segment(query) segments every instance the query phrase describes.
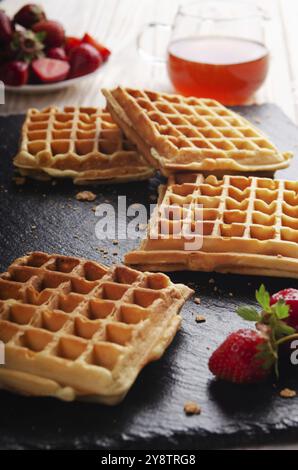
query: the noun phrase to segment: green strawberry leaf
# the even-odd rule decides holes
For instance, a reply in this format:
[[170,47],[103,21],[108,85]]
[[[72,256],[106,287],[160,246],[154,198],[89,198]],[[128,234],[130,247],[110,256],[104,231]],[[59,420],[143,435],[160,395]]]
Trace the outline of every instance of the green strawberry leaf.
[[261,316],[260,315],[255,308],[247,306],[239,306],[236,311],[239,316],[244,319],[244,320],[257,322],[261,320]]
[[45,31],[42,31],[35,33],[35,35],[38,41],[43,42],[44,42],[45,38],[46,40],[47,33]]
[[288,325],[284,322],[282,321],[278,321],[278,322],[275,329],[277,337],[278,336],[286,336],[291,335],[296,333],[296,330],[292,327]]
[[281,320],[286,318],[289,317],[289,305],[287,305],[283,299],[279,299],[277,303],[272,306],[272,308],[276,314],[277,318]]
[[270,303],[270,295],[266,290],[264,285],[263,283],[257,291],[256,289],[256,298],[258,302],[265,311],[269,313],[271,312]]

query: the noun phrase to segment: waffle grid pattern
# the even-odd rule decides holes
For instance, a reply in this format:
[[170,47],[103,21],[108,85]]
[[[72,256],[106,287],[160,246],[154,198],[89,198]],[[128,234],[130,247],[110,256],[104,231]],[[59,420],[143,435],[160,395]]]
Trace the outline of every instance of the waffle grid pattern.
[[[154,236],[143,241],[139,251],[129,253],[126,258],[127,264],[143,265],[150,264],[153,254],[160,257],[160,270],[164,259],[165,266],[170,263],[170,253],[173,261],[173,250],[179,251],[185,262],[194,254],[187,253],[184,248],[185,242],[181,229],[183,222],[190,221],[192,231],[194,231],[196,222],[201,219],[203,242],[202,251],[209,255],[210,268],[217,269],[216,262],[229,263],[224,254],[238,254],[237,263],[243,263],[243,270],[245,274],[245,259],[251,257],[251,261],[258,264],[260,269],[266,266],[266,258],[274,258],[277,267],[278,263],[292,264],[293,276],[298,276],[298,182],[254,177],[232,176],[224,176],[222,180],[212,176],[204,177],[201,173],[170,176],[167,188],[162,187],[158,206],[150,222],[150,229]],[[163,235],[161,227],[169,226],[169,235]],[[198,204],[202,205],[202,210],[195,211]],[[218,261],[219,253],[223,253],[223,258]],[[202,270],[209,267],[202,265]],[[214,263],[211,262],[214,254]],[[252,255],[259,255],[259,258]]]
[[[272,143],[257,129],[241,116],[228,109],[216,101],[209,99],[201,99],[148,91],[118,88],[112,91],[103,90],[108,102],[108,107],[115,119],[117,112],[120,117],[124,113],[127,120],[139,135],[143,137],[151,152],[150,163],[154,163],[165,173],[178,171],[184,168],[192,171],[228,169],[232,170],[249,171],[273,170],[288,165],[289,154],[282,155]],[[126,133],[134,141],[133,134]]]
[[52,176],[68,176],[74,178],[75,182],[83,183],[87,181],[128,179],[133,178],[137,179],[147,177],[152,174],[152,170],[136,150],[135,146],[126,139],[122,132],[114,122],[108,112],[99,108],[85,108],[67,107],[62,110],[54,106],[40,111],[33,109],[29,109],[23,126],[20,150],[14,161],[15,165],[34,176],[35,171],[37,176],[43,173]]
[[7,367],[46,377],[75,388],[83,394],[91,394],[111,396],[126,393],[142,366],[154,357],[152,350],[155,342],[159,342],[169,322],[177,321],[176,330],[179,325],[177,312],[191,292],[187,287],[172,284],[168,277],[163,274],[142,273],[120,265],[109,269],[92,261],[75,258],[37,253],[33,253],[13,263],[0,279],[0,338],[6,345]]

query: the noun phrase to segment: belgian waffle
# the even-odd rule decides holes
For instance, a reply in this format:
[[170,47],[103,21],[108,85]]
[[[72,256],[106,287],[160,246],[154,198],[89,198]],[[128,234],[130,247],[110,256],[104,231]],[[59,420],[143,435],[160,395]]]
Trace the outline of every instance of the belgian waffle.
[[122,182],[145,179],[153,175],[153,170],[139,153],[134,145],[126,139],[107,111],[96,108],[84,108],[68,107],[61,109],[54,107],[50,107],[40,111],[33,109],[29,109],[22,129],[20,148],[18,153],[14,160],[14,164],[23,175],[28,175],[40,179],[48,179],[52,177],[65,177],[72,178],[76,184]]
[[51,395],[67,401],[79,397],[110,404],[118,403],[126,394],[145,364],[160,357],[173,338],[180,324],[179,310],[193,291],[182,284],[173,284],[165,274],[143,273],[121,265],[108,268],[95,262],[77,258],[34,252],[13,262],[6,272],[0,276],[0,338],[5,344],[5,366],[0,366],[0,387],[30,395]]
[[[205,177],[201,174],[189,174],[172,175],[168,181],[168,187],[161,186],[158,206],[153,213],[147,237],[141,244],[139,250],[128,253],[125,259],[126,263],[142,269],[169,271],[182,270],[214,271],[230,273],[276,276],[298,278],[298,182],[263,178],[238,176],[224,176],[222,180],[214,176]],[[195,250],[186,249],[186,242],[197,241],[201,236],[202,246]],[[190,229],[186,237],[182,229],[188,222]],[[168,227],[167,234],[161,227]],[[197,206],[202,204],[202,210]]]
[[214,174],[218,175],[239,173],[272,176],[276,170],[287,167],[292,156],[292,153],[280,153],[267,137],[241,116],[230,110],[214,100],[182,97],[178,95],[131,89],[118,87],[114,90],[103,90],[107,102],[108,108],[117,124],[122,128],[128,138],[137,145],[140,151],[151,165],[161,170],[164,175],[184,171],[199,171],[205,174]]

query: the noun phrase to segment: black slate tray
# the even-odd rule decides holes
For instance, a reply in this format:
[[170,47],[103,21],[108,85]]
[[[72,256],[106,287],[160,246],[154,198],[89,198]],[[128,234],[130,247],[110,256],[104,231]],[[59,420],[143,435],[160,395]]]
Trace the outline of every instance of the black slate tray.
[[[289,280],[182,272],[171,276],[174,281],[195,283],[196,293],[202,300],[200,307],[190,300],[183,309],[183,326],[165,355],[161,360],[146,367],[123,403],[113,408],[85,403],[65,403],[52,399],[25,398],[0,392],[0,448],[11,449],[51,448],[91,449],[196,449],[290,439],[298,435],[298,399],[286,400],[279,397],[278,390],[286,386],[297,388],[297,377],[292,372],[277,385],[270,383],[261,386],[239,387],[214,381],[206,366],[212,350],[233,330],[247,326],[234,312],[236,306],[242,303],[254,304],[254,291],[263,281],[272,292],[289,286],[297,286],[297,281]],[[105,259],[98,249],[104,245],[95,238],[96,217],[91,208],[105,200],[116,204],[118,195],[127,194],[128,204],[137,202],[149,204],[161,179],[156,177],[149,182],[96,188],[97,202],[78,202],[74,197],[78,189],[68,182],[59,182],[54,186],[49,183],[28,182],[23,186],[17,186],[12,182],[13,170],[11,159],[16,151],[22,116],[0,117],[0,229],[1,270],[5,269],[14,258],[32,250],[40,250],[87,257],[107,263],[121,260],[124,252],[136,246],[137,242],[121,242],[118,248],[119,255],[113,255],[115,248],[110,241],[105,243],[109,253]],[[267,105],[260,107],[242,108],[238,109],[263,128],[281,148],[298,150],[298,130],[276,106]],[[182,406],[188,400],[195,400],[202,406],[202,415],[185,417]],[[277,177],[298,178],[298,163],[294,160],[290,169],[278,172]],[[208,321],[204,324],[196,324],[195,315],[199,313],[205,315]],[[215,284],[208,283],[211,277],[215,280]]]

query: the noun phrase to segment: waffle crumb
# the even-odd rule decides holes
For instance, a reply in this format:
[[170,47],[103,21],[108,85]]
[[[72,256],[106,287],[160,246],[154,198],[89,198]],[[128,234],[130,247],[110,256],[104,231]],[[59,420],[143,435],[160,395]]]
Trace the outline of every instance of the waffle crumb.
[[296,397],[297,393],[295,392],[297,391],[287,388],[284,389],[280,391],[280,396],[284,398],[292,398]]
[[202,323],[206,322],[206,318],[202,315],[197,315],[195,319],[196,323]]
[[26,182],[26,178],[24,177],[16,177],[18,176],[12,178],[14,182],[17,186],[21,186],[25,184]]
[[92,192],[88,191],[82,191],[78,193],[77,192],[76,196],[75,196],[78,201],[94,201],[96,199],[96,195]]
[[280,254],[277,254],[277,258],[279,258],[279,259],[284,257]]
[[194,303],[198,305],[201,304],[201,299],[199,297],[195,297],[194,299]]
[[201,413],[201,408],[198,404],[194,402],[189,401],[184,404],[184,410],[185,414],[190,416],[191,415],[196,415]]

